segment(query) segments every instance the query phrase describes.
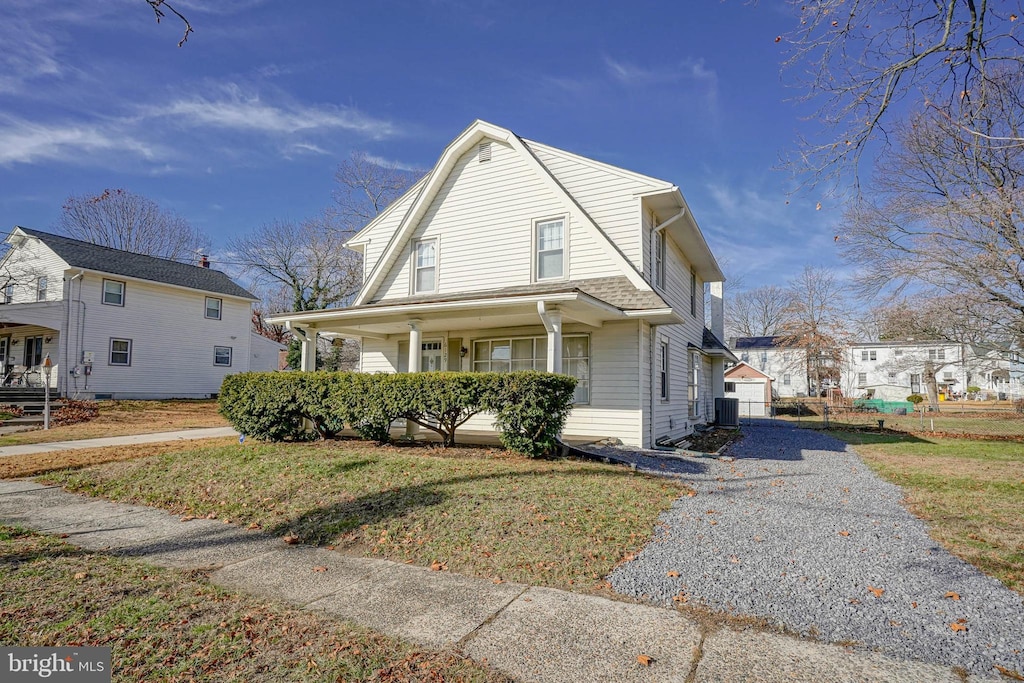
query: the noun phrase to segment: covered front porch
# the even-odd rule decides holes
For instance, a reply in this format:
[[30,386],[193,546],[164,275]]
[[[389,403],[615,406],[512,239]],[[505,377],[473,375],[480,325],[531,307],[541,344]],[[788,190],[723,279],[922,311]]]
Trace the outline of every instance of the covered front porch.
[[[567,291],[524,295],[489,293],[449,300],[389,304],[385,302],[346,309],[281,315],[273,318],[287,325],[303,344],[302,370],[314,370],[317,335],[359,338],[362,344],[359,368],[361,372],[498,371],[536,370],[567,374],[577,378],[576,403],[562,434],[570,441],[584,441],[611,437],[638,446],[643,440],[643,410],[641,373],[649,370],[643,359],[643,325],[678,323],[678,318],[670,308],[622,309],[570,286]],[[473,417],[460,433],[485,435],[494,431],[490,415]]]
[[62,302],[40,302],[31,304],[8,304],[0,306],[0,387],[41,388],[45,383],[44,360],[49,355],[51,366],[50,387],[58,390],[60,382],[59,364],[61,345],[60,331],[64,313]]

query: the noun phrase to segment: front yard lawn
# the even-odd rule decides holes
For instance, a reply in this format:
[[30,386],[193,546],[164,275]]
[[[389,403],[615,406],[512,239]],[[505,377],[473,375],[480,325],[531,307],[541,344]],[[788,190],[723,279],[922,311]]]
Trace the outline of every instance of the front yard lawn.
[[507,679],[457,654],[417,650],[404,642],[344,623],[212,587],[197,574],[148,566],[138,562],[81,551],[58,540],[0,524],[0,569],[5,587],[0,593],[0,644],[7,646],[111,646],[113,681],[178,680],[219,682],[228,680],[265,681],[457,681],[498,683]]
[[43,480],[64,485],[68,490],[167,509],[182,516],[215,516],[243,526],[255,525],[279,536],[294,535],[302,542],[327,545],[342,552],[387,558],[481,577],[578,590],[599,590],[611,568],[650,539],[658,515],[687,490],[675,481],[590,462],[531,460],[499,450],[463,448],[377,447],[360,441],[302,444],[247,444],[202,448],[46,475]]
[[0,446],[84,439],[200,428],[229,426],[227,422],[217,411],[217,402],[213,400],[157,400],[151,401],[98,401],[100,413],[97,417],[86,422],[43,430],[42,429],[0,436]]
[[856,450],[874,471],[904,489],[908,506],[913,513],[928,522],[931,536],[956,555],[996,578],[1017,592],[1024,593],[1024,443],[952,439],[927,439],[910,436],[848,432],[831,432],[836,436],[856,446]]

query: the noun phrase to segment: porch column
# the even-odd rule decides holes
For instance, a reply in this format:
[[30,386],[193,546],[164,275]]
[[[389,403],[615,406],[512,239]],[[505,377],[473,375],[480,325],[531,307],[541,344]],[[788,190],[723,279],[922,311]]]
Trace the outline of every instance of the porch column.
[[547,372],[562,373],[562,313],[556,309],[547,309],[544,302],[538,302],[538,311],[547,332]]
[[408,322],[410,330],[408,367],[410,372],[420,372],[422,363],[422,346],[420,325],[422,321],[418,320],[413,320]]
[[[409,341],[409,346],[408,371],[412,373],[416,373],[421,371],[422,359],[422,346],[420,325],[422,321],[418,320],[413,320],[408,323],[410,328]],[[407,419],[405,431],[406,437],[413,440],[418,431],[418,425]]]
[[302,332],[300,337],[301,351],[300,371],[304,372],[311,372],[316,370],[316,345],[317,333],[315,329],[311,328]]

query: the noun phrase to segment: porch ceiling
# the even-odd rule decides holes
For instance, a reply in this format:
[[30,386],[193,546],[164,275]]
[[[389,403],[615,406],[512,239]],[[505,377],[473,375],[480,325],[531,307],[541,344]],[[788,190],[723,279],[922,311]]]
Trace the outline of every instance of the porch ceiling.
[[0,324],[15,325],[35,325],[57,330],[62,326],[64,308],[63,302],[57,301],[0,305]]
[[580,292],[567,292],[555,294],[505,297],[497,296],[455,301],[427,302],[389,305],[385,303],[333,310],[279,314],[269,318],[268,322],[293,325],[349,337],[385,338],[389,335],[408,335],[410,322],[418,321],[420,329],[425,333],[446,331],[454,329],[482,329],[542,325],[537,304],[543,302],[549,311],[553,309],[562,312],[563,323],[580,323],[597,328],[610,321],[644,318],[659,323],[680,321],[672,310],[622,310]]

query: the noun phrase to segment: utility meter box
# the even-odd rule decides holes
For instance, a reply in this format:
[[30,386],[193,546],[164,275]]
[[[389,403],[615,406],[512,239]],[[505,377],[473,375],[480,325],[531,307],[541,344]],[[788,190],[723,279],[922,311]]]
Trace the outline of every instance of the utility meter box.
[[95,352],[89,351],[84,351],[82,356],[82,360],[83,364],[90,365],[94,363]]

